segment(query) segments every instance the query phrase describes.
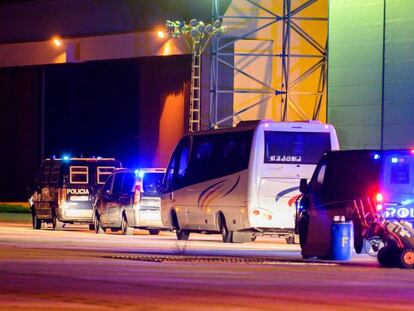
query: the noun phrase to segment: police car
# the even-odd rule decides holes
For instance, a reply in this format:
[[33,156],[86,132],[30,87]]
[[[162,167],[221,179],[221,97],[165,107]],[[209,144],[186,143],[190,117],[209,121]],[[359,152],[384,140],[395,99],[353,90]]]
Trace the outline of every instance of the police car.
[[92,209],[92,204],[94,200],[97,189],[105,183],[109,175],[117,168],[121,168],[121,163],[117,160],[113,158],[51,158],[43,161],[36,187],[34,192],[29,200],[33,226],[34,229],[41,229],[43,223],[52,223],[54,230],[61,230],[65,224],[72,223],[80,223],[89,224],[90,229],[93,230]]

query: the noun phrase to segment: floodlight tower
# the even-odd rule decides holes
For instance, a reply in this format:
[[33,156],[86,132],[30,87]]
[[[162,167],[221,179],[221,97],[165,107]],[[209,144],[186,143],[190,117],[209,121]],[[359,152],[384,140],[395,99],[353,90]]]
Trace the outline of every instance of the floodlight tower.
[[170,37],[174,38],[183,37],[192,53],[191,82],[191,88],[189,114],[189,132],[200,131],[201,112],[200,108],[201,94],[201,56],[207,45],[212,37],[224,32],[225,28],[220,20],[217,20],[210,24],[205,25],[204,22],[193,19],[187,24],[183,21],[171,21],[167,20],[166,25],[167,31]]

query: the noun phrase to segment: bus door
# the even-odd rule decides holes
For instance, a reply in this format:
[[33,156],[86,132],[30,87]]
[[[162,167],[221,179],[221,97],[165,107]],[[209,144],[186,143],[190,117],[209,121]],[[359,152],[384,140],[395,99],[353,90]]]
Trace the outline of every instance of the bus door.
[[184,137],[180,142],[175,150],[168,167],[165,175],[164,186],[163,203],[168,211],[175,210],[179,222],[180,228],[186,228],[188,225],[188,217],[189,207],[188,202],[194,194],[189,192],[187,188],[188,180],[186,172],[189,160],[191,142],[189,137]]

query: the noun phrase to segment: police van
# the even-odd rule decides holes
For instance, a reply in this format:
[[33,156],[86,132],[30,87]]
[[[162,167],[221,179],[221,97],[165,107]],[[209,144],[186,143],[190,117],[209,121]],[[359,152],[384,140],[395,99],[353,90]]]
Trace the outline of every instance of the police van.
[[29,200],[33,226],[34,229],[41,229],[42,223],[52,223],[54,230],[61,230],[64,224],[71,223],[82,223],[89,224],[91,230],[93,229],[92,210],[92,205],[97,189],[105,183],[109,175],[117,168],[121,167],[121,163],[117,160],[113,158],[68,158],[59,158],[45,159],[42,164],[39,177],[33,194]]
[[389,221],[398,220],[404,220],[412,224],[414,223],[414,151],[410,150],[347,150],[345,151],[327,152],[320,160],[309,183],[305,179],[301,180],[300,190],[303,194],[298,207],[298,217],[297,228],[304,257],[314,256],[323,257],[329,257],[330,253],[331,226],[335,216],[344,216],[346,220],[354,220],[354,246],[357,253],[362,252],[364,244],[363,237],[363,230],[359,220],[355,218],[355,203],[375,206],[376,211]]
[[380,186],[384,202],[384,217],[391,220],[398,219],[406,220],[414,226],[414,150],[391,150],[383,152],[382,157],[383,168]]

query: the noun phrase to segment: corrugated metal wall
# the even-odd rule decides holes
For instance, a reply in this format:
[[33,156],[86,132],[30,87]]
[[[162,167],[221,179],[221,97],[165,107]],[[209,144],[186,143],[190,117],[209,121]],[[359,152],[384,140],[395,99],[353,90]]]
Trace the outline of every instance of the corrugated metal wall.
[[414,31],[414,1],[408,0],[367,0],[363,1],[353,0],[331,0],[329,11],[329,65],[328,94],[328,121],[337,127],[342,149],[363,148],[402,148],[414,146],[414,123],[412,119],[414,115],[414,91],[412,87],[414,80]]
[[384,108],[384,148],[395,148],[414,147],[414,1],[410,0],[386,0],[386,18],[385,37],[386,46],[385,51]]
[[342,148],[346,149],[359,148],[378,148],[380,144],[381,123],[382,73],[383,21],[383,12],[382,1],[376,0],[331,0],[329,4],[329,44],[328,99],[328,121],[336,126]]

